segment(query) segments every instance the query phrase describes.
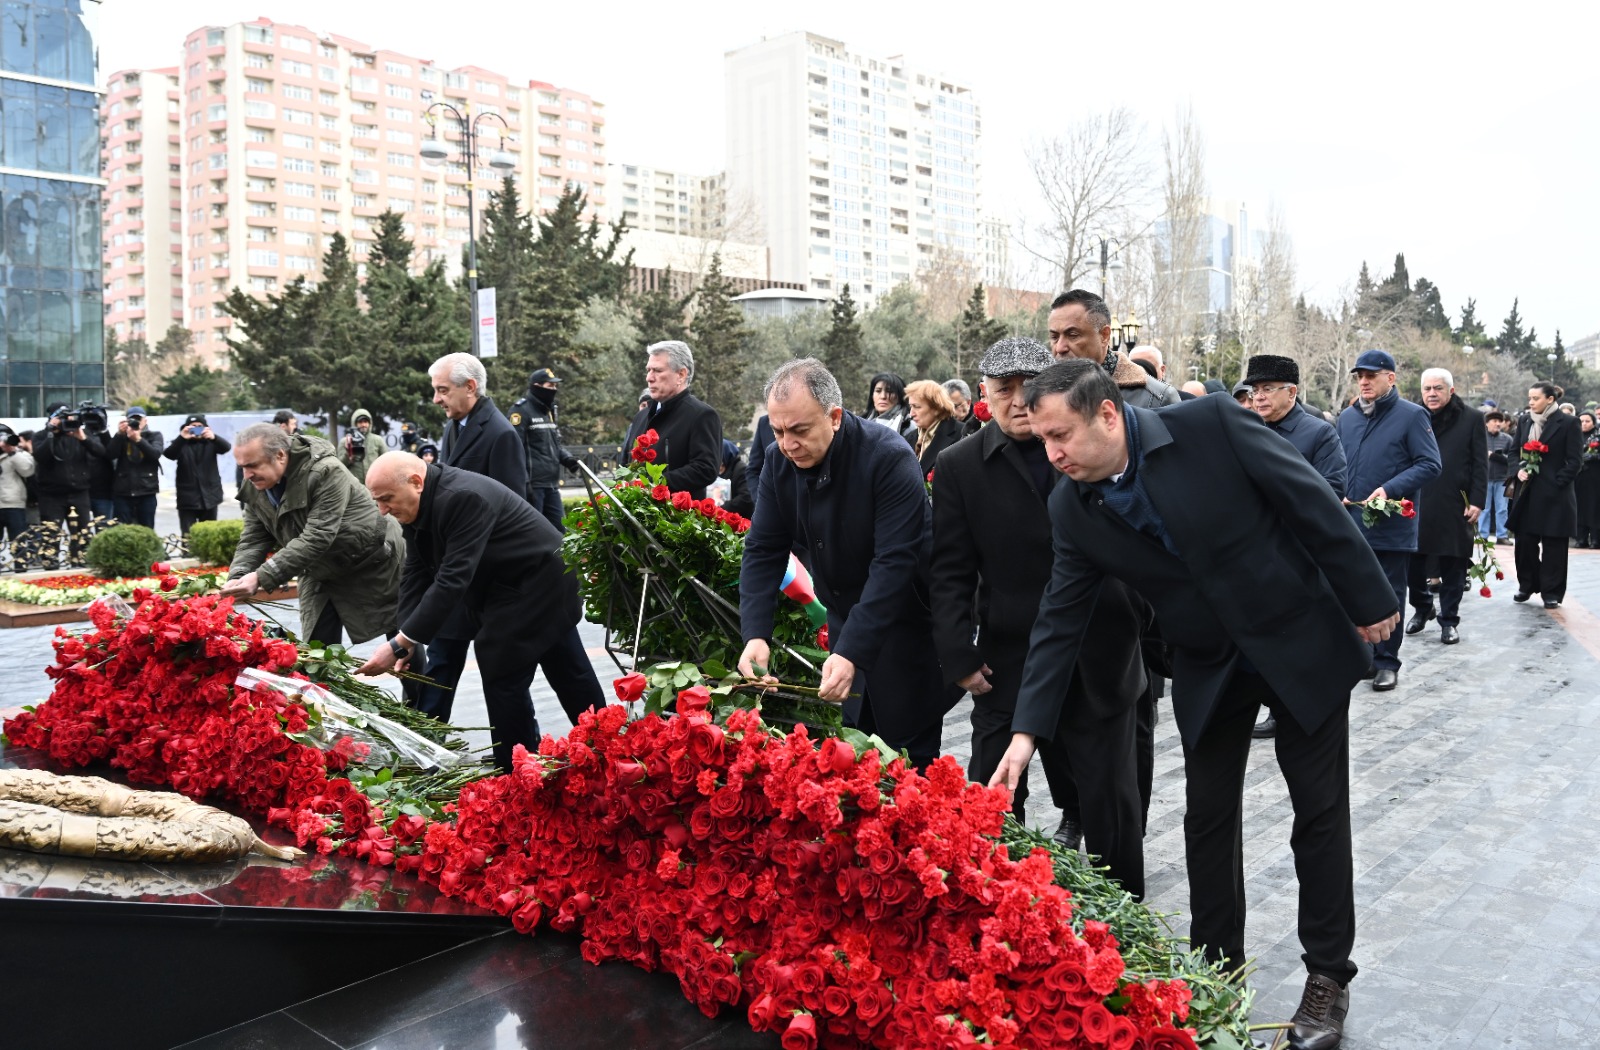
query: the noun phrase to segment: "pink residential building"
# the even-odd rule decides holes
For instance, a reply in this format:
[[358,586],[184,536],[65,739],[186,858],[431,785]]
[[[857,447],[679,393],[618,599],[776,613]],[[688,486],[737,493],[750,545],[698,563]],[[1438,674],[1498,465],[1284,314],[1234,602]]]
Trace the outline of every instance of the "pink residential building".
[[[178,141],[160,170],[176,162],[179,180],[174,242],[181,269],[169,299],[181,301],[181,322],[195,332],[198,353],[212,365],[225,364],[229,325],[221,305],[235,286],[257,294],[280,291],[298,276],[314,283],[328,239],[337,231],[349,237],[358,264],[367,254],[376,218],[387,208],[406,215],[418,269],[439,258],[457,273],[467,236],[467,165],[457,157],[435,167],[422,161],[419,145],[431,134],[424,112],[433,102],[447,102],[464,112],[500,114],[510,128],[503,132],[497,119],[482,120],[481,162],[474,181],[479,226],[487,196],[502,180],[487,164],[488,152],[501,147],[517,156],[516,178],[525,209],[549,210],[569,182],[588,192],[592,211],[605,210],[604,107],[586,95],[540,82],[522,82],[473,66],[442,70],[426,59],[375,48],[348,38],[260,20],[195,30],[186,37],[177,78]],[[128,301],[113,315],[113,216],[124,215],[124,236],[140,235],[150,259],[155,238],[150,222],[172,225],[165,207],[159,215],[148,201],[130,218],[107,198],[107,323],[134,322]],[[144,306],[147,337],[155,340],[166,326],[152,321],[148,286]],[[154,157],[136,158],[124,142],[121,161],[142,164],[147,186]],[[437,125],[453,143],[457,134],[446,114]],[[112,75],[109,83],[126,85],[127,73]],[[138,74],[141,87],[149,91],[148,75]]]
[[155,343],[173,323],[182,323],[184,315],[182,291],[182,170],[180,160],[180,98],[178,69],[125,70],[109,76],[102,104],[102,168],[106,182],[103,199],[105,325],[122,339],[143,338]]

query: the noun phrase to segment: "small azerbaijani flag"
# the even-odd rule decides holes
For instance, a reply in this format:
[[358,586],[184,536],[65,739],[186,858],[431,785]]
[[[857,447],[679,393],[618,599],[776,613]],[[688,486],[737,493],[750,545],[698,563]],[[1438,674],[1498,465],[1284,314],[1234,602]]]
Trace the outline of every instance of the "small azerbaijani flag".
[[814,586],[808,571],[792,552],[780,588],[781,592],[801,605],[813,627],[822,628],[827,622],[828,609],[816,598]]

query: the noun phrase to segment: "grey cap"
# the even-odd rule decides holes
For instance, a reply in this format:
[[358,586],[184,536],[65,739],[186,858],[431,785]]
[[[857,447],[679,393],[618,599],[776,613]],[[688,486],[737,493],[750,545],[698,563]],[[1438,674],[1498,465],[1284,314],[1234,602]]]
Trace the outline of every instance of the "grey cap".
[[980,362],[979,371],[984,377],[999,378],[1022,375],[1033,376],[1055,363],[1053,355],[1043,344],[1034,339],[1025,337],[1007,337],[993,344],[986,352]]

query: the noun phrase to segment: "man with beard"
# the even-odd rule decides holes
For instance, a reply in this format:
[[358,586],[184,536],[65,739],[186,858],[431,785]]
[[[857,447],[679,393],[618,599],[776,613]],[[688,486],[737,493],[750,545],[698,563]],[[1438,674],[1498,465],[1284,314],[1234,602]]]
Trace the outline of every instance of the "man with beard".
[[[1034,619],[1051,567],[1051,528],[1046,503],[1059,477],[1032,431],[1022,395],[1024,383],[1054,362],[1047,348],[1033,339],[1009,338],[992,345],[979,365],[994,425],[946,450],[938,457],[933,492],[933,546],[929,573],[935,647],[945,679],[973,695],[971,780],[988,782],[1011,740],[1011,725]],[[1141,764],[1137,760],[1137,704],[1143,699],[1147,684],[1140,652],[1144,603],[1115,580],[1103,588],[1084,645],[1095,657],[1082,662],[1069,679],[1063,733],[1040,743],[1041,757],[1054,800],[1064,813],[1055,839],[1074,851],[1086,833],[1089,853],[1100,857],[1123,887],[1138,899],[1143,893]],[[1028,788],[1025,772],[1012,795],[1013,813],[1024,822]]]
[[[1485,490],[1487,467],[1487,434],[1479,413],[1471,411],[1454,391],[1452,374],[1441,367],[1424,370],[1421,381],[1422,404],[1428,410],[1441,457],[1442,473],[1422,487],[1417,509],[1418,548],[1410,557],[1408,584],[1410,603],[1415,611],[1404,632],[1418,635],[1435,616],[1433,597],[1426,584],[1430,576],[1439,578],[1439,605],[1437,616],[1443,645],[1459,643],[1459,610],[1473,548],[1473,534],[1482,509],[1472,498]],[[1429,559],[1437,562],[1437,572],[1429,573]]]

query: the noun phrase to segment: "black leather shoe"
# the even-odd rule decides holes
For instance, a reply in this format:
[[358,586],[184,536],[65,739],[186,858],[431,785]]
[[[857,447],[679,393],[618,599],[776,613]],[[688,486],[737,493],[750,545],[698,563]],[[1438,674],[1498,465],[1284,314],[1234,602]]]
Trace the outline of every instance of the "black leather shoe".
[[1441,629],[1441,644],[1450,645],[1458,644],[1460,640],[1459,629],[1453,625],[1444,625]]
[[1080,848],[1083,836],[1083,831],[1080,823],[1070,819],[1063,819],[1053,837],[1055,842],[1070,851],[1075,852]]
[[1514,594],[1513,598],[1514,602],[1520,603],[1524,603],[1528,601],[1533,592],[1519,591]]
[[1372,687],[1374,691],[1390,691],[1396,687],[1398,679],[1398,671],[1391,669],[1379,669],[1374,677]]
[[1271,738],[1275,735],[1276,723],[1274,716],[1270,713],[1253,727],[1252,736],[1259,739]]
[[1288,1046],[1294,1050],[1335,1050],[1341,1043],[1343,1026],[1349,1008],[1349,991],[1330,979],[1316,974],[1309,975],[1300,1005],[1292,1018],[1288,1036]]
[[1545,609],[1554,609],[1561,606],[1561,600],[1555,599],[1546,599],[1543,603]]
[[1425,609],[1417,609],[1406,625],[1404,634],[1411,635],[1419,634],[1426,627],[1427,623],[1435,618],[1434,608],[1430,606]]

